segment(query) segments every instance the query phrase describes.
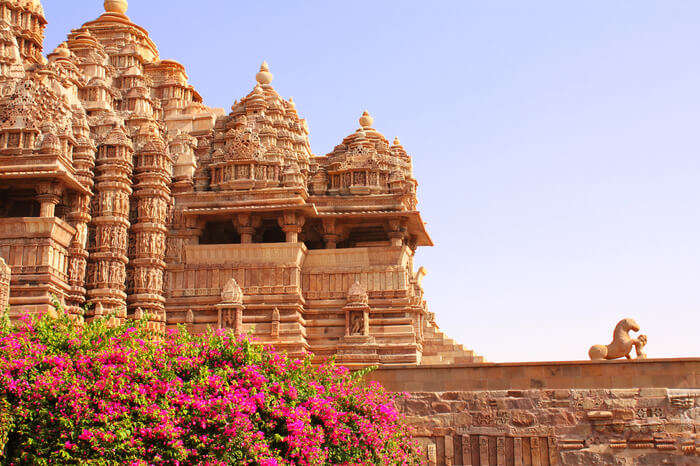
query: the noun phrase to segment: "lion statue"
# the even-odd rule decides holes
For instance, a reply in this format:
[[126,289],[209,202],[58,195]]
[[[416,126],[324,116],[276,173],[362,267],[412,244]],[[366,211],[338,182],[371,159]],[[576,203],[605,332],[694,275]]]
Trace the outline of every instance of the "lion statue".
[[613,340],[611,344],[607,345],[596,345],[591,347],[589,351],[589,356],[591,360],[610,360],[624,357],[628,359],[632,359],[630,354],[633,347],[636,349],[637,359],[645,359],[646,355],[643,350],[646,345],[648,340],[646,335],[640,335],[636,340],[629,335],[630,330],[637,332],[641,329],[634,319],[627,318],[620,321],[616,326],[613,335]]

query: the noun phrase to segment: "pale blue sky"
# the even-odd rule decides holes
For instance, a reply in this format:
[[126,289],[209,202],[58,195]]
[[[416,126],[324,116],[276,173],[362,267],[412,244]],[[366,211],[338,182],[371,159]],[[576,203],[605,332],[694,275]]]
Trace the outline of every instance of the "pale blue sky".
[[[420,208],[437,247],[422,249],[415,262],[430,271],[424,283],[431,308],[444,332],[493,361],[585,359],[591,343],[608,343],[613,326],[621,317],[635,317],[649,337],[649,357],[700,356],[700,129],[700,62],[697,51],[700,40],[700,2],[688,0],[566,1],[373,0],[329,1],[131,0],[128,15],[149,30],[164,57],[181,61],[208,105],[226,108],[251,90],[261,60],[267,60],[276,78],[273,84],[283,96],[294,96],[299,112],[310,121],[313,151],[321,156],[357,127],[357,119],[365,107],[375,116],[375,127],[391,139],[397,134],[412,157],[420,187]],[[101,0],[43,0],[49,25],[45,47],[51,51],[71,29],[100,15]]]

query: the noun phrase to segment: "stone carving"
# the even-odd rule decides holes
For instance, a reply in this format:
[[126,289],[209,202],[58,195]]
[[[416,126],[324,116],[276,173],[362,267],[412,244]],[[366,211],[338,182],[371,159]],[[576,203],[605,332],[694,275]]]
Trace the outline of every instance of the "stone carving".
[[[241,288],[226,281],[235,275],[250,295],[252,330],[263,340],[282,343],[295,357],[310,353],[339,356],[351,366],[381,363],[475,362],[480,359],[447,339],[428,316],[420,282],[413,271],[412,258],[418,246],[432,245],[418,210],[411,158],[396,138],[393,143],[377,130],[369,112],[363,112],[356,130],[345,137],[328,155],[311,153],[309,127],[292,99],[284,99],[273,87],[274,76],[265,62],[255,76],[251,92],[234,102],[228,114],[206,106],[180,63],[163,59],[148,32],[127,17],[128,1],[107,0],[99,17],[71,30],[65,41],[45,58],[41,54],[46,20],[39,0],[3,2],[5,24],[0,24],[0,152],[3,159],[0,208],[0,250],[4,256],[32,262],[13,264],[19,285],[12,298],[17,309],[48,310],[54,291],[75,315],[88,304],[87,320],[100,313],[116,313],[119,320],[143,311],[150,327],[161,331],[182,321],[183,309],[191,309],[196,323],[213,322],[243,332],[243,298]],[[377,318],[371,317],[367,289],[355,282],[360,277],[380,306]],[[16,219],[40,216],[41,225]],[[192,331],[202,331],[207,325],[191,325]],[[28,195],[26,186],[36,186],[37,192]],[[33,232],[18,239],[17,231]],[[45,279],[36,282],[37,269]]]
[[0,312],[4,312],[7,307],[9,303],[10,283],[11,276],[11,272],[10,268],[0,256]]
[[348,291],[347,296],[347,303],[345,307],[346,317],[346,336],[369,336],[369,316],[370,308],[368,304],[369,299],[366,287],[359,281],[355,281]]
[[231,278],[223,289],[221,294],[222,302],[226,303],[235,304],[243,304],[243,293],[240,287],[234,278]]
[[608,345],[596,345],[591,347],[589,351],[589,356],[591,360],[610,360],[624,357],[628,359],[632,359],[630,354],[634,346],[637,351],[637,359],[646,358],[646,354],[644,354],[643,349],[647,341],[646,335],[641,335],[636,340],[629,335],[630,330],[637,332],[641,329],[634,319],[627,318],[620,321],[616,326],[614,330],[612,343]]
[[368,295],[366,287],[358,281],[355,281],[348,291],[347,300],[349,304],[353,304],[368,305]]
[[352,312],[350,318],[350,335],[364,335],[365,333],[364,329],[365,329],[364,312]]
[[280,336],[279,335],[280,327],[280,323],[281,319],[279,310],[276,308],[274,308],[272,313],[271,324],[271,330],[270,335],[275,338]]

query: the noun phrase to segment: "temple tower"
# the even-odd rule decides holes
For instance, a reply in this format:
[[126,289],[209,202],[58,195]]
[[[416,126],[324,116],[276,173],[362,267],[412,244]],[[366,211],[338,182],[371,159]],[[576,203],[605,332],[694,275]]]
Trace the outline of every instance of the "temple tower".
[[43,8],[39,0],[27,0],[23,1],[6,1],[0,2],[0,21],[9,24],[16,39],[21,57],[25,64],[32,64],[41,62],[43,59],[42,52],[43,48],[44,32],[47,22],[44,16]]
[[93,222],[93,247],[90,254],[91,266],[88,273],[89,301],[93,306],[92,315],[108,312],[116,312],[118,318],[126,317],[126,298],[125,287],[128,243],[130,200],[132,192],[133,146],[123,127],[117,126],[108,134],[99,147],[96,170],[96,194],[93,206],[94,215]]
[[128,300],[130,310],[141,309],[148,313],[154,328],[165,330],[165,298],[163,292],[163,274],[165,269],[166,225],[170,203],[170,185],[172,174],[172,160],[169,155],[165,144],[155,126],[151,124],[142,126],[137,138],[136,165],[134,172],[136,185],[133,200],[136,205],[136,222],[132,228],[132,236],[134,243],[132,263],[133,291]]

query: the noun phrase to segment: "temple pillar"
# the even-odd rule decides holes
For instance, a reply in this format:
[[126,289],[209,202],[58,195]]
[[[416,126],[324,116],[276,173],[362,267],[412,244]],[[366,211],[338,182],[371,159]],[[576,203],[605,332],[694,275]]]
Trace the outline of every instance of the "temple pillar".
[[400,218],[395,218],[388,221],[387,233],[390,240],[391,246],[399,247],[404,245],[404,241],[407,236],[407,223],[406,219]]
[[95,231],[95,238],[90,253],[90,262],[88,266],[87,279],[88,289],[87,296],[94,309],[89,313],[94,316],[115,311],[117,318],[126,318],[126,265],[129,260],[127,255],[130,223],[129,219],[130,205],[130,197],[132,193],[133,146],[123,127],[117,126],[108,133],[98,151],[97,164],[95,169],[96,191],[95,214],[92,220],[92,225]]
[[147,313],[149,327],[157,331],[165,331],[165,306],[164,285],[167,221],[171,198],[169,186],[172,175],[172,160],[158,129],[153,123],[146,123],[139,128],[136,141],[138,149],[136,159],[137,163],[134,172],[135,185],[133,199],[136,204],[138,216],[132,230],[135,242],[132,255],[129,259],[132,266],[133,289],[128,298],[129,309],[132,314],[139,309]]
[[282,217],[277,220],[279,224],[286,236],[286,243],[298,243],[298,236],[301,232],[306,218],[292,211],[288,211],[283,213]]
[[325,249],[337,249],[337,244],[341,238],[340,232],[340,228],[338,227],[336,219],[332,218],[327,219],[322,219],[322,237],[325,244]]
[[82,312],[80,308],[86,301],[86,292],[85,283],[86,269],[88,257],[87,245],[88,235],[88,224],[91,220],[90,209],[90,201],[87,195],[79,194],[74,197],[71,206],[71,210],[67,217],[68,221],[75,227],[76,233],[72,241],[68,252],[69,256],[68,274],[70,289],[67,298],[67,312],[79,316]]
[[241,236],[241,244],[248,244],[253,243],[253,237],[256,231],[262,225],[262,219],[247,213],[243,214],[239,214],[234,220],[234,224]]
[[45,218],[55,217],[55,208],[59,203],[64,190],[61,185],[57,183],[43,182],[36,185],[37,200],[40,204],[40,217]]

